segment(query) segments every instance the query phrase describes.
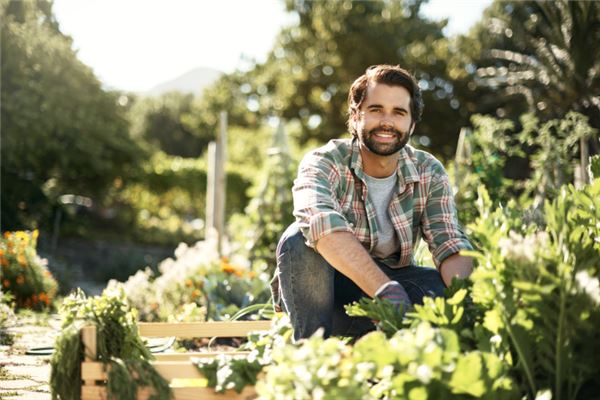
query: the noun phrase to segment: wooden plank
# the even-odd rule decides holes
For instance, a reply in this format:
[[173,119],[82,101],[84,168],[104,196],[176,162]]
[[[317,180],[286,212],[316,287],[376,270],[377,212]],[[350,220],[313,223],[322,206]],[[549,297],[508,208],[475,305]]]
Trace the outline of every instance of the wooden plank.
[[177,353],[173,352],[167,353],[160,353],[154,354],[156,361],[189,361],[191,357],[206,358],[213,358],[221,355],[234,356],[238,355],[242,356],[246,356],[250,353],[247,351],[228,351],[226,352],[191,352]]
[[[255,388],[248,386],[239,394],[233,390],[229,390],[222,394],[217,393],[211,388],[202,387],[184,388],[171,388],[174,395],[173,400],[196,400],[200,399],[205,400],[251,400],[257,398]],[[82,386],[81,400],[107,400],[107,390],[105,386],[88,386]],[[137,400],[147,400],[152,392],[147,390],[139,390]]]
[[[158,373],[167,380],[170,381],[174,379],[203,379],[204,377],[194,364],[189,361],[155,361],[151,363]],[[103,363],[99,362],[82,362],[81,367],[81,377],[85,380],[108,380],[108,373]]]
[[[83,346],[84,354],[84,361],[95,361],[97,357],[97,344],[96,325],[89,325],[91,326],[86,326],[81,329],[81,338]],[[95,384],[94,380],[88,380],[82,377],[84,380],[86,385],[93,385]]]
[[264,320],[262,321],[220,321],[202,322],[180,323],[138,323],[139,335],[146,337],[164,337],[173,336],[181,338],[204,337],[243,337],[252,331],[262,331],[271,329],[271,320]]

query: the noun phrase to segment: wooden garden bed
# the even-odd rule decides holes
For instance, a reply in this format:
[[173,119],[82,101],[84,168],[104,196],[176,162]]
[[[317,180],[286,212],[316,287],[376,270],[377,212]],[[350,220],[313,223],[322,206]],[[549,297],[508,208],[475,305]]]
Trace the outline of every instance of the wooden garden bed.
[[[214,337],[244,337],[250,332],[270,329],[272,321],[237,321],[233,322],[164,323],[138,323],[140,336],[148,338],[165,337],[191,338]],[[106,383],[107,373],[104,364],[96,360],[97,349],[96,342],[96,326],[90,326],[82,328],[81,337],[85,351],[85,358],[81,365],[81,377],[82,381],[81,400],[102,400],[107,399]],[[204,378],[194,364],[189,360],[193,357],[215,357],[222,354],[245,355],[245,352],[201,352],[175,353],[169,353],[155,354],[156,361],[152,362],[157,371],[171,384],[174,380],[197,379]],[[191,400],[252,399],[257,396],[253,387],[247,387],[239,394],[233,390],[229,390],[222,394],[216,393],[213,388],[201,387],[185,387],[185,381],[177,381],[177,387],[172,387],[174,400]],[[138,391],[138,400],[145,400],[150,396],[150,391]]]

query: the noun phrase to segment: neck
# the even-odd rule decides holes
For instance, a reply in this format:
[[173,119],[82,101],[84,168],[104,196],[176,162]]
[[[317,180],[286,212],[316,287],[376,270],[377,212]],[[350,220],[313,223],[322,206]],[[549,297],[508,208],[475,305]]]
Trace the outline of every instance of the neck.
[[363,171],[368,175],[375,178],[383,178],[388,177],[394,173],[397,169],[400,151],[388,156],[381,156],[371,152],[362,145],[360,145],[360,152],[361,154]]

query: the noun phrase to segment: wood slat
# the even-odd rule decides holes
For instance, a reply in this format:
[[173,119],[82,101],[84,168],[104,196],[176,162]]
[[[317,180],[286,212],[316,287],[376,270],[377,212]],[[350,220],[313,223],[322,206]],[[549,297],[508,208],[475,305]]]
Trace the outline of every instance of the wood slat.
[[271,326],[271,321],[267,320],[265,321],[217,321],[203,322],[181,323],[138,323],[139,332],[141,336],[148,337],[164,337],[173,336],[181,338],[214,337],[241,337],[246,336],[249,332],[254,331],[269,330]]
[[[233,390],[229,390],[222,394],[218,394],[211,388],[196,387],[192,388],[172,388],[173,394],[173,400],[251,400],[257,397],[254,387],[247,387],[239,394]],[[88,386],[82,386],[81,400],[107,400],[107,392],[106,387],[100,386]],[[147,400],[152,392],[149,390],[145,389],[138,392],[137,400]]]
[[225,352],[195,352],[177,353],[173,352],[169,353],[160,353],[154,354],[156,361],[189,361],[192,357],[205,358],[212,358],[216,357],[220,355],[235,356],[246,356],[250,353],[247,351],[229,351]]
[[[189,361],[155,361],[151,363],[158,373],[167,380],[170,381],[174,379],[202,379],[204,377],[194,364]],[[108,374],[104,364],[100,362],[82,362],[81,367],[81,380],[108,380]]]

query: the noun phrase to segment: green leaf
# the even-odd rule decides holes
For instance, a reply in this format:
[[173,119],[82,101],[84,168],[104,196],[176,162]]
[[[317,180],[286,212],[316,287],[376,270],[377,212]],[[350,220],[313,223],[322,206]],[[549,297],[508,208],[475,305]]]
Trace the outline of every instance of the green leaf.
[[460,394],[465,393],[476,397],[480,397],[485,393],[486,389],[484,382],[481,379],[481,371],[482,367],[481,356],[479,353],[471,352],[462,357],[458,360],[456,368],[449,383],[453,393]]

